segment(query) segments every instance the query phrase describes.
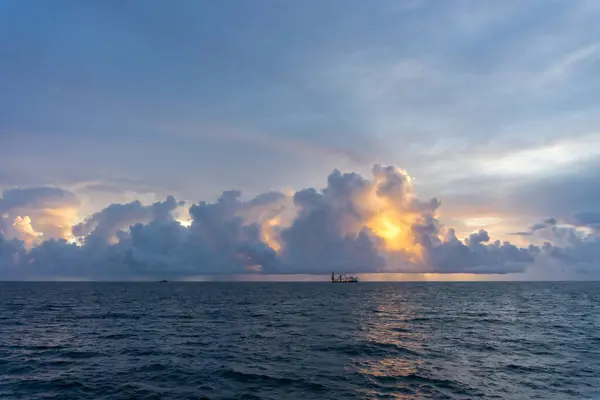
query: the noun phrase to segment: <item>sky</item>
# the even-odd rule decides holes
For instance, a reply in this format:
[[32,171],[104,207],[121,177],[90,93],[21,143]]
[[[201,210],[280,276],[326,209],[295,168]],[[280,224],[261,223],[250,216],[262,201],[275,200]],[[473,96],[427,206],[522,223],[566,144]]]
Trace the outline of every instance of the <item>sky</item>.
[[467,1],[385,0],[273,1],[141,1],[3,0],[0,11],[0,279],[192,279],[209,276],[282,277],[330,274],[332,269],[388,280],[429,280],[600,279],[600,53],[600,4],[594,0]]

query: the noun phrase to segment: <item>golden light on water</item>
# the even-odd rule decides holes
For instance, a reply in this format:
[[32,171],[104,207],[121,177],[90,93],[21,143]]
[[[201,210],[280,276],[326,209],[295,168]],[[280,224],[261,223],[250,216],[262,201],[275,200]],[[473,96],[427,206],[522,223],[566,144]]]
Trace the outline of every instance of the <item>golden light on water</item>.
[[359,274],[361,281],[368,282],[459,282],[482,281],[513,280],[515,279],[515,274],[507,274],[503,275],[493,274],[456,273],[392,273],[375,273]]

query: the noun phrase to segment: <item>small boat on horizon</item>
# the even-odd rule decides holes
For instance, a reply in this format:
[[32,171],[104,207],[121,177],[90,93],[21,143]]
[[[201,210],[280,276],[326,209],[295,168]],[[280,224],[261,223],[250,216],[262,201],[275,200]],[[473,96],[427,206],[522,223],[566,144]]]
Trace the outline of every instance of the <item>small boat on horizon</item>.
[[159,283],[166,283],[169,281],[162,279],[164,280],[159,281]]
[[332,270],[331,281],[333,283],[357,283],[359,282],[359,278],[354,276],[345,276],[347,275],[341,273],[337,278]]

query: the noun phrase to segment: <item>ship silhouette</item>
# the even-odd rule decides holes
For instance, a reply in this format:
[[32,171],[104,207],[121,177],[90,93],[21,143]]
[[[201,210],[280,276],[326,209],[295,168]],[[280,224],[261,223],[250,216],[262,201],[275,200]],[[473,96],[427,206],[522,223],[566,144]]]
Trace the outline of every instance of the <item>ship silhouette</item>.
[[334,272],[332,270],[331,281],[333,283],[356,283],[360,282],[358,277],[351,276],[347,276],[344,274],[340,273],[340,275],[336,277]]

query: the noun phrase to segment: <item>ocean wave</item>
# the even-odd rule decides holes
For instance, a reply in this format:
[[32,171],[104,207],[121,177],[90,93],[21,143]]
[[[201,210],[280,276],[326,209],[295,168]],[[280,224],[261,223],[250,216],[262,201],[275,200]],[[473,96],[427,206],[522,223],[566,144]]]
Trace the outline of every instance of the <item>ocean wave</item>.
[[[1,284],[0,313],[0,394],[1,400],[92,399],[185,399],[338,400],[393,398],[400,399],[528,399],[569,400],[593,399],[600,391],[600,337],[597,332],[600,309],[600,283],[587,286],[554,285],[549,292],[543,284],[519,284],[519,297],[515,297],[515,285],[371,284],[340,293],[327,285],[266,285],[257,290],[256,284],[196,285],[95,284],[77,286],[77,290],[58,290],[63,284],[47,285]],[[585,313],[575,311],[585,305]]]

